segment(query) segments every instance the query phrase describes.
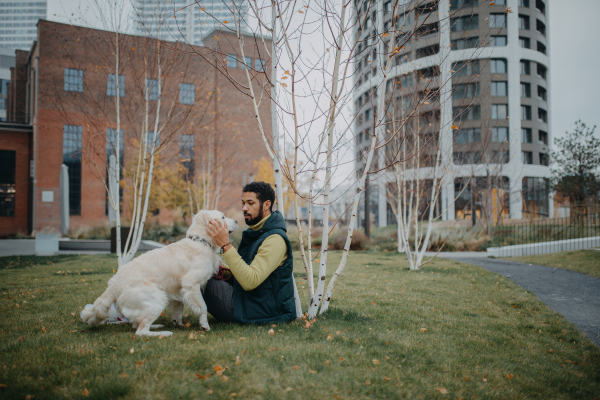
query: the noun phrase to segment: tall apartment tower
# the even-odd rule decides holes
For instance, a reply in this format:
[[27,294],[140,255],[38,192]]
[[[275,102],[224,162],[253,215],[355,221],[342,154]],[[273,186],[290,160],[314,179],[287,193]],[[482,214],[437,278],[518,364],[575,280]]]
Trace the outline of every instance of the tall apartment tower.
[[[368,148],[376,116],[375,99],[386,96],[386,110],[417,109],[406,124],[417,125],[424,144],[428,140],[440,146],[440,197],[434,207],[436,216],[449,220],[482,217],[484,196],[494,195],[493,206],[498,218],[512,219],[553,217],[553,204],[544,179],[549,176],[550,113],[548,11],[547,0],[444,0],[400,0],[396,20],[392,21],[394,1],[355,0],[354,5],[358,21],[367,21],[361,33],[357,26],[354,33],[358,39],[353,97],[356,112],[355,135],[359,152]],[[386,195],[386,186],[395,179],[385,175],[373,183],[369,203],[374,224],[381,226],[396,222]],[[391,72],[384,78],[380,63],[388,56],[378,57],[378,43],[389,40],[395,34],[404,46],[395,51]],[[420,164],[422,176],[433,176],[434,155]],[[364,169],[362,158],[357,154],[359,172]]]
[[36,27],[38,20],[47,18],[47,1],[26,1],[20,0],[9,2],[0,2],[0,47],[13,49],[30,50],[32,43],[37,39],[37,31]]
[[[134,7],[135,31],[137,35],[157,37],[159,25],[161,28],[161,39],[172,41],[181,41],[196,45],[202,45],[207,34],[217,26],[233,26],[234,18],[233,12],[234,2],[230,0],[203,0],[199,1],[185,0],[172,0],[168,2],[164,0],[133,0]],[[235,1],[238,12],[237,17],[245,20],[248,9],[247,0]]]

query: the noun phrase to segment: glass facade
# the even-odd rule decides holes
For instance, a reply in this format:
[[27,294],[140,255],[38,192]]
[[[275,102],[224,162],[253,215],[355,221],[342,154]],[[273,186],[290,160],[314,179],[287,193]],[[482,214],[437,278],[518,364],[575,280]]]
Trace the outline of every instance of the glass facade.
[[36,25],[39,19],[47,19],[47,1],[14,1],[12,2],[0,2],[0,47],[26,50],[30,50],[33,43],[37,38],[37,30]]

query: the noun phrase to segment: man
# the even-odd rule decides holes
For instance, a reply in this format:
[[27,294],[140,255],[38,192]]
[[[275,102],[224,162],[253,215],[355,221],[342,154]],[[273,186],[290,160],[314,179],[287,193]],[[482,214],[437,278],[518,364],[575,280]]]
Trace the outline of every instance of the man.
[[255,323],[290,322],[296,318],[293,284],[293,262],[291,245],[286,233],[285,220],[279,211],[272,212],[272,205],[275,200],[275,193],[269,184],[264,182],[252,182],[243,187],[242,208],[245,221],[249,228],[244,232],[238,251],[230,244],[228,229],[218,220],[210,221],[206,231],[223,250],[225,260],[234,278],[226,280],[210,279],[204,291],[204,297],[209,313],[222,322]]

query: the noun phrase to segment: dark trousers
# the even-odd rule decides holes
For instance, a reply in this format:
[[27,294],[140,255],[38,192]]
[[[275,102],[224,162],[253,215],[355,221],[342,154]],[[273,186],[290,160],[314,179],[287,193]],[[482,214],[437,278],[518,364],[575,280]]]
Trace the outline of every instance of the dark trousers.
[[208,311],[213,317],[222,322],[234,322],[234,308],[233,285],[221,280],[210,278],[203,292],[203,297],[207,307]]

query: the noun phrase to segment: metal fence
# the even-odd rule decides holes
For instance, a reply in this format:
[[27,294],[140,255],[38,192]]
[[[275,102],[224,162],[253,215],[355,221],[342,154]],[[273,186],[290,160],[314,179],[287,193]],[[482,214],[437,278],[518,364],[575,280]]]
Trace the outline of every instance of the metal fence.
[[492,247],[498,247],[534,243],[547,242],[600,236],[600,213],[591,213],[587,214],[578,214],[563,218],[547,218],[530,221],[520,222],[508,225],[498,226],[494,228],[492,242]]

